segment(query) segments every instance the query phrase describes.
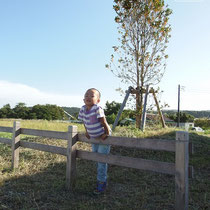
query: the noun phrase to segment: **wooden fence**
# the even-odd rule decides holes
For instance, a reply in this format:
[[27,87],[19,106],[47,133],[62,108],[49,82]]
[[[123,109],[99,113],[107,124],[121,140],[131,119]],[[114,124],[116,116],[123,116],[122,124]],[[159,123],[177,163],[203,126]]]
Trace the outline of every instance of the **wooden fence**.
[[[189,167],[189,151],[192,152],[192,146],[189,142],[189,136],[188,132],[180,131],[176,131],[176,140],[147,139],[120,137],[110,137],[103,141],[99,139],[87,139],[84,134],[77,133],[77,126],[69,126],[68,131],[64,132],[31,129],[21,128],[19,122],[14,122],[13,127],[0,127],[0,132],[6,132],[13,133],[12,139],[0,138],[0,143],[3,143],[11,145],[12,153],[12,168],[17,168],[19,161],[19,148],[22,147],[63,155],[67,157],[66,172],[66,185],[67,189],[71,189],[76,179],[76,158],[78,158],[106,163],[126,167],[162,173],[175,175],[175,210],[188,210],[188,180],[189,176],[192,176],[192,168]],[[170,163],[144,159],[120,156],[109,154],[108,155],[102,154],[79,150],[77,151],[76,142],[79,141],[90,143],[98,143],[132,148],[154,150],[175,152],[175,163]],[[20,134],[46,137],[51,138],[67,140],[67,148],[31,142],[20,140]]]

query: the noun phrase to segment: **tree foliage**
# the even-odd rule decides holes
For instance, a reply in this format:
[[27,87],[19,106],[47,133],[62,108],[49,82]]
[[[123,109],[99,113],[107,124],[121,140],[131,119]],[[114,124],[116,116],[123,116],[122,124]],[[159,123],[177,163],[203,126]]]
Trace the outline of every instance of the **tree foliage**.
[[195,126],[198,126],[203,128],[204,129],[209,129],[210,127],[210,119],[208,118],[201,118],[199,119],[195,119],[194,123],[195,121]]
[[13,112],[14,118],[26,119],[30,119],[29,116],[30,109],[28,107],[27,108],[25,103],[19,103],[13,108]]
[[30,109],[28,106],[27,108],[25,103],[18,103],[12,110],[9,104],[4,105],[0,110],[0,118],[11,118],[30,119],[37,119],[56,120],[60,120],[64,119],[65,115],[63,110],[61,107],[54,105],[47,104],[45,105],[39,105],[39,104],[32,107]]
[[7,104],[3,106],[0,110],[0,117],[3,118],[12,118],[14,114],[14,113],[9,104]]
[[121,103],[118,103],[114,101],[110,102],[109,104],[108,100],[105,105],[105,107],[104,111],[106,116],[113,114],[117,114],[120,109]]
[[108,100],[105,105],[105,109],[104,110],[106,117],[107,121],[109,124],[113,124],[116,118],[117,114],[120,109],[121,104],[114,101],[110,102],[109,104]]
[[164,3],[164,0],[114,0],[114,5],[113,7],[116,13],[115,21],[118,25],[118,31],[120,35],[119,40],[119,46],[113,46],[114,53],[111,57],[111,61],[109,65],[106,65],[116,76],[120,78],[122,82],[130,85],[140,91],[136,96],[136,108],[139,112],[137,122],[140,126],[140,120],[143,102],[143,93],[141,90],[145,89],[146,85],[151,84],[155,85],[155,84],[159,83],[162,77],[166,66],[165,62],[168,56],[165,53],[170,35],[171,28],[168,22],[169,21],[169,17],[172,12]]
[[[110,102],[110,104],[107,100],[106,105],[104,110],[106,117],[107,121],[109,124],[113,124],[115,120],[120,109],[121,103],[118,103],[114,101]],[[123,110],[123,111],[120,117],[119,121],[125,118],[135,118],[135,111],[131,110]]]
[[[189,122],[193,122],[195,118],[193,117],[195,116],[182,112],[180,112],[180,122],[183,123]],[[176,113],[172,114],[166,114],[166,116],[170,119],[175,120],[173,121],[178,122],[178,114]]]

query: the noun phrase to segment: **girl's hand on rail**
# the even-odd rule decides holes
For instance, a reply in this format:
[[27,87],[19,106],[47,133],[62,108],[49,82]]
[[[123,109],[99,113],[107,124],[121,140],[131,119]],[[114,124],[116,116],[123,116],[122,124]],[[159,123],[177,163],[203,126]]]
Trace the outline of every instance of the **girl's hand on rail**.
[[106,134],[102,134],[101,137],[102,140],[104,140],[109,136]]
[[89,140],[90,138],[90,137],[88,133],[86,132],[85,131],[85,135]]

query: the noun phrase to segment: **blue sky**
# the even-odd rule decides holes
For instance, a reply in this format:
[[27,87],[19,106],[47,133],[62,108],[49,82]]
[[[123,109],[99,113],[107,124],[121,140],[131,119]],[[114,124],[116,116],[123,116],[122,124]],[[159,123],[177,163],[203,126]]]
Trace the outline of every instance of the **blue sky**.
[[[0,74],[0,107],[8,103],[13,107],[19,102],[25,102],[27,106],[50,103],[62,106],[75,106],[79,107],[83,105],[83,97],[85,90],[91,87],[95,87],[100,90],[102,95],[101,103],[103,107],[106,101],[113,101],[122,102],[123,99],[115,89],[125,86],[104,66],[109,62],[112,52],[112,46],[117,45],[117,25],[114,21],[115,14],[112,8],[114,2],[110,0],[82,0],[78,1],[64,0],[0,0]],[[209,57],[210,41],[210,0],[167,0],[166,2],[173,11],[170,20],[172,28],[172,35],[167,52],[169,56],[165,75],[159,85],[164,92],[160,97],[161,101],[169,104],[171,109],[177,109],[177,94],[178,84],[185,87],[181,92],[181,109],[196,110],[210,110],[210,61]]]

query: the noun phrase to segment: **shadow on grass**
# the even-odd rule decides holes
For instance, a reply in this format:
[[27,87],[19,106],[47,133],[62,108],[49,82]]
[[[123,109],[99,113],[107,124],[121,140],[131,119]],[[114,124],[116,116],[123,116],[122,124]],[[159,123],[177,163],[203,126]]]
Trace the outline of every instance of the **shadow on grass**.
[[[1,154],[5,160],[5,164],[2,168],[1,173],[4,179],[0,187],[0,209],[47,209],[51,210],[58,209],[134,209],[168,209],[174,209],[174,194],[175,190],[174,183],[174,176],[156,173],[148,172],[110,165],[108,173],[108,187],[105,194],[97,196],[93,194],[96,182],[96,163],[89,161],[77,159],[77,181],[74,190],[70,192],[65,189],[65,180],[66,164],[65,160],[60,160],[58,155],[23,149],[21,150],[20,163],[20,167],[14,171],[9,170],[7,163],[7,156],[11,155],[9,148],[4,148]],[[210,171],[209,164],[210,138],[193,133],[190,133],[190,140],[194,145],[195,152],[190,158],[190,164],[194,166],[195,174],[194,178],[189,180],[189,209],[208,209],[210,197],[210,185],[209,177]],[[112,154],[119,154],[135,157],[142,157],[150,159],[163,159],[168,162],[174,160],[174,153],[151,151],[133,150],[122,148],[112,147]],[[158,136],[162,139],[168,139],[171,135],[171,139],[175,139],[175,132],[168,135]]]

